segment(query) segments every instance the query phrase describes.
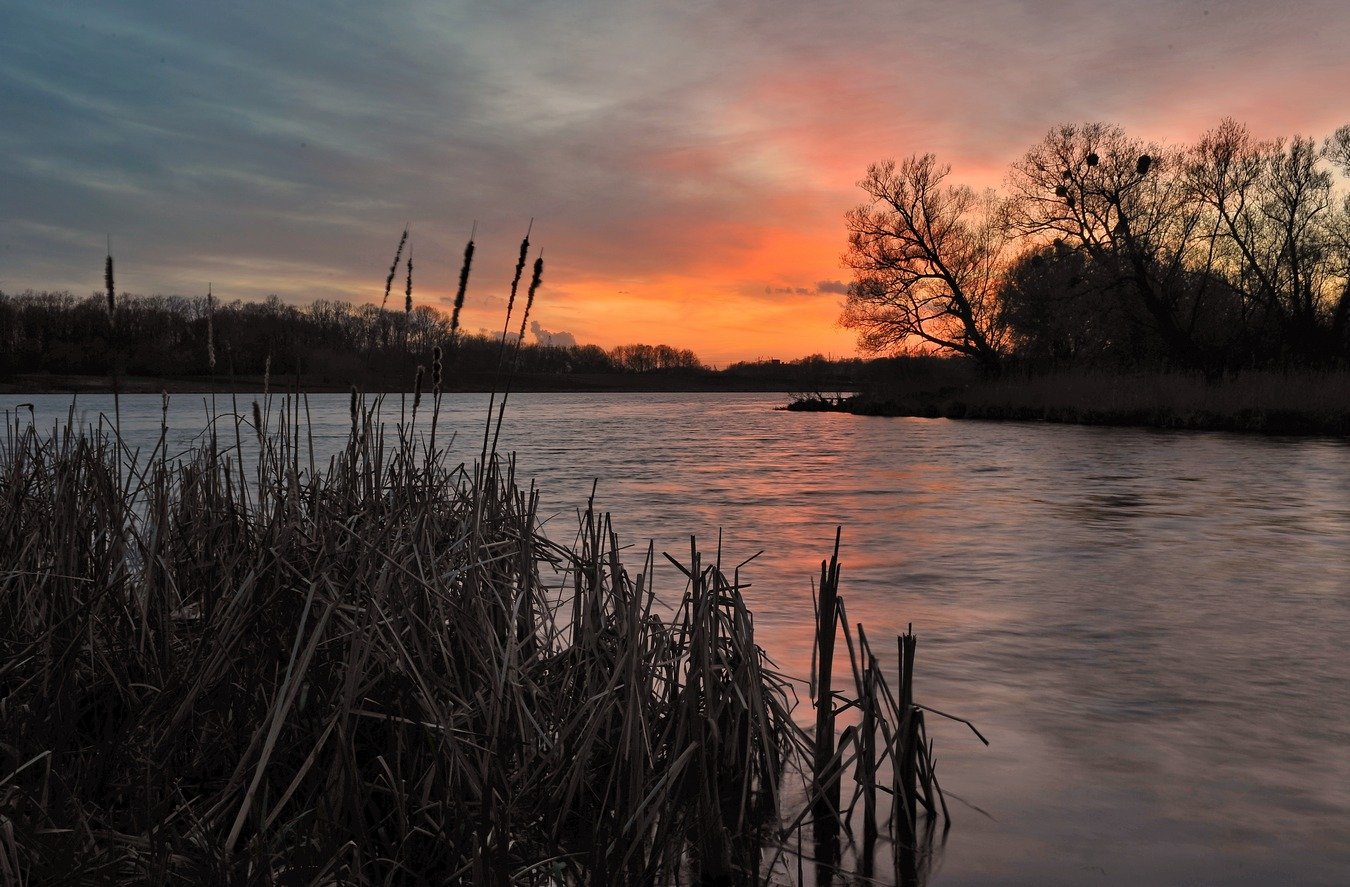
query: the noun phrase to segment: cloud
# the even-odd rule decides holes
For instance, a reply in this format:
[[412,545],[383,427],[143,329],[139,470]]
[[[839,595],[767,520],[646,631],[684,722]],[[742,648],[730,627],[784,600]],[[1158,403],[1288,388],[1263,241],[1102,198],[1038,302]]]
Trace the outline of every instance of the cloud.
[[558,331],[554,332],[544,329],[536,319],[530,323],[530,329],[536,338],[538,344],[557,347],[572,347],[578,344],[574,335],[565,331]]
[[[172,0],[95,4],[48,0],[4,5],[0,23],[0,289],[98,289],[105,235],[111,233],[121,280],[134,292],[200,293],[208,280],[231,297],[379,299],[393,246],[405,222],[412,221],[421,303],[452,299],[464,241],[475,219],[480,235],[464,322],[494,328],[524,225],[536,218],[532,240],[549,254],[540,318],[600,342],[651,338],[600,297],[631,291],[683,318],[695,297],[713,299],[727,325],[767,300],[793,324],[838,313],[817,296],[838,294],[844,213],[862,198],[855,185],[870,161],[932,150],[954,166],[955,180],[997,186],[1006,166],[1056,122],[1104,117],[1145,138],[1185,140],[1232,113],[1265,137],[1298,130],[1322,135],[1343,123],[1342,84],[1350,78],[1350,7],[1341,0],[1231,4],[1216,15],[1174,0],[911,4],[882,0],[719,5],[636,2],[446,4],[437,0],[405,0],[379,7],[350,0],[186,4]],[[702,325],[685,344],[698,350],[717,337]]]
[[766,285],[763,292],[767,295],[796,295],[803,296],[829,294],[848,294],[848,284],[842,281],[834,280],[823,280],[816,283],[813,287],[797,286],[780,286]]

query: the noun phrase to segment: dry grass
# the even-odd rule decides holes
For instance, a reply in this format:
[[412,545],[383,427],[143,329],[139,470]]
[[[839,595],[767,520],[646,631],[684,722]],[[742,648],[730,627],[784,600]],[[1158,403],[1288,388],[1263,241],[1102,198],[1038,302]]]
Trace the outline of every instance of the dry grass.
[[1249,372],[1213,384],[1197,374],[1155,373],[1133,375],[1077,373],[1001,381],[978,389],[979,403],[1016,402],[1049,410],[1094,407],[1105,412],[1159,410],[1178,415],[1198,413],[1236,414],[1245,410],[1260,411],[1288,410],[1314,414],[1350,411],[1350,375],[1343,373],[1313,372],[1290,373]]
[[838,409],[869,414],[1059,422],[1291,434],[1350,435],[1350,372],[1248,372],[1213,383],[1194,373],[1096,373],[1084,371],[1035,376],[1009,376],[996,380],[963,382],[951,385],[896,385],[838,403],[817,399],[800,399],[793,409]]
[[[537,528],[537,496],[516,483],[513,463],[490,452],[480,465],[451,465],[435,442],[436,408],[405,425],[385,426],[375,405],[354,396],[350,440],[327,465],[313,465],[303,399],[215,417],[208,441],[184,456],[132,454],[111,431],[8,424],[0,457],[0,883],[303,884],[546,884],[765,883],[786,878],[810,810],[836,832],[857,817],[838,803],[838,774],[852,767],[870,843],[881,820],[913,871],[917,801],[935,815],[930,750],[908,690],[889,692],[864,637],[844,633],[854,666],[856,698],[817,687],[828,711],[859,705],[867,718],[825,753],[792,721],[792,684],[764,658],[736,578],[692,549],[679,564],[688,584],[678,605],[662,607],[650,587],[653,552],[635,575],[622,564],[608,518],[587,507],[572,545],[551,542]],[[822,576],[822,639],[844,624],[836,558]],[[877,788],[905,799],[890,815],[876,809]],[[838,848],[827,848],[822,873],[840,866]],[[901,678],[913,671],[911,640]]]

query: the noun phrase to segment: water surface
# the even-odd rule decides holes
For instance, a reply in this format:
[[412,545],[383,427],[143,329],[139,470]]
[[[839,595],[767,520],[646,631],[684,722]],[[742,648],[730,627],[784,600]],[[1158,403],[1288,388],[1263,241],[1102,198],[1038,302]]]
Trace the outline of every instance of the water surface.
[[[715,549],[719,531],[727,565],[764,551],[745,571],[761,642],[786,671],[805,675],[810,667],[811,580],[842,524],[843,591],[852,621],[863,621],[875,643],[913,623],[919,638],[918,700],[973,718],[993,744],[986,749],[960,725],[933,722],[940,776],[952,795],[954,823],[932,884],[1343,884],[1350,869],[1350,610],[1350,445],[1333,440],[775,412],[776,395],[524,394],[513,396],[501,440],[517,454],[522,475],[540,483],[550,533],[567,540],[597,477],[599,506],[611,510],[636,568],[647,540],[679,557],[696,533],[704,550]],[[334,448],[348,426],[346,395],[309,396],[316,451]],[[452,397],[448,420],[464,457],[478,450],[486,395]],[[123,431],[149,448],[160,427],[158,396],[123,397]],[[175,395],[170,412],[172,446],[187,446],[204,425],[202,396]],[[0,408],[31,400],[40,424],[65,416],[69,396],[9,396]],[[91,422],[109,398],[83,397],[76,410]],[[682,590],[669,570],[657,580],[673,598]]]

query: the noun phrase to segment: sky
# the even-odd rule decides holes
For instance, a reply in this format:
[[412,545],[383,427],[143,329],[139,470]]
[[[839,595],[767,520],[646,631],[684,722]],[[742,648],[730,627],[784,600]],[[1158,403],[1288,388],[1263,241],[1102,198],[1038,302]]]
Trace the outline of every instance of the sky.
[[476,222],[477,251],[463,319],[468,329],[499,329],[518,243],[531,219],[547,267],[535,312],[536,334],[606,346],[638,341],[692,348],[710,362],[855,353],[854,334],[836,324],[846,288],[844,213],[863,199],[856,185],[871,162],[930,152],[953,166],[953,180],[998,187],[1008,165],[1058,123],[1103,120],[1147,140],[1184,145],[1228,115],[1248,124],[1256,136],[1326,135],[1350,119],[1350,3],[1296,2],[769,0],[652,2],[391,0],[387,2],[83,2],[0,0],[0,291],[100,289],[106,238],[111,235],[120,291],[202,296],[209,281],[220,298],[378,301],[400,232],[410,222],[417,302],[447,308],[453,300],[463,248]]

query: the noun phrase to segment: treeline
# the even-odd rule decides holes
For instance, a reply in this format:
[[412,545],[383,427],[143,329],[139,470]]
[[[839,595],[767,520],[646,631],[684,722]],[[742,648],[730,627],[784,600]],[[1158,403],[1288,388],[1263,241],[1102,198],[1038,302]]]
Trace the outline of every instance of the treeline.
[[[428,364],[435,345],[444,348],[448,370],[468,375],[495,373],[504,353],[500,335],[457,331],[452,340],[450,316],[431,306],[421,305],[406,313],[330,300],[318,300],[305,307],[290,306],[274,296],[262,302],[222,302],[176,296],[119,296],[111,319],[103,293],[80,299],[67,292],[30,292],[0,296],[0,374],[35,373],[101,375],[117,373],[140,376],[258,376],[268,370],[279,378],[301,373],[309,383],[407,385],[418,364]],[[525,342],[514,359],[519,373],[548,375],[630,373],[705,369],[695,352],[663,345],[624,345],[608,350],[595,345],[556,346]]]
[[723,372],[729,376],[768,383],[772,382],[800,391],[820,391],[849,389],[877,376],[876,366],[893,362],[885,359],[843,358],[831,358],[818,353],[794,360],[765,359],[735,362],[728,365]]
[[1237,122],[1227,119],[1192,145],[1168,148],[1129,136],[1121,128],[1098,123],[1057,127],[1010,168],[1005,193],[981,193],[947,181],[950,171],[930,154],[872,166],[861,184],[872,200],[848,214],[853,280],[842,322],[858,330],[862,348],[878,352],[910,349],[967,355],[993,371],[1012,361],[1032,367],[1181,368],[1217,373],[1258,368],[1324,368],[1350,364],[1350,200],[1342,176],[1350,176],[1350,125],[1321,141],[1303,136],[1262,141]]

